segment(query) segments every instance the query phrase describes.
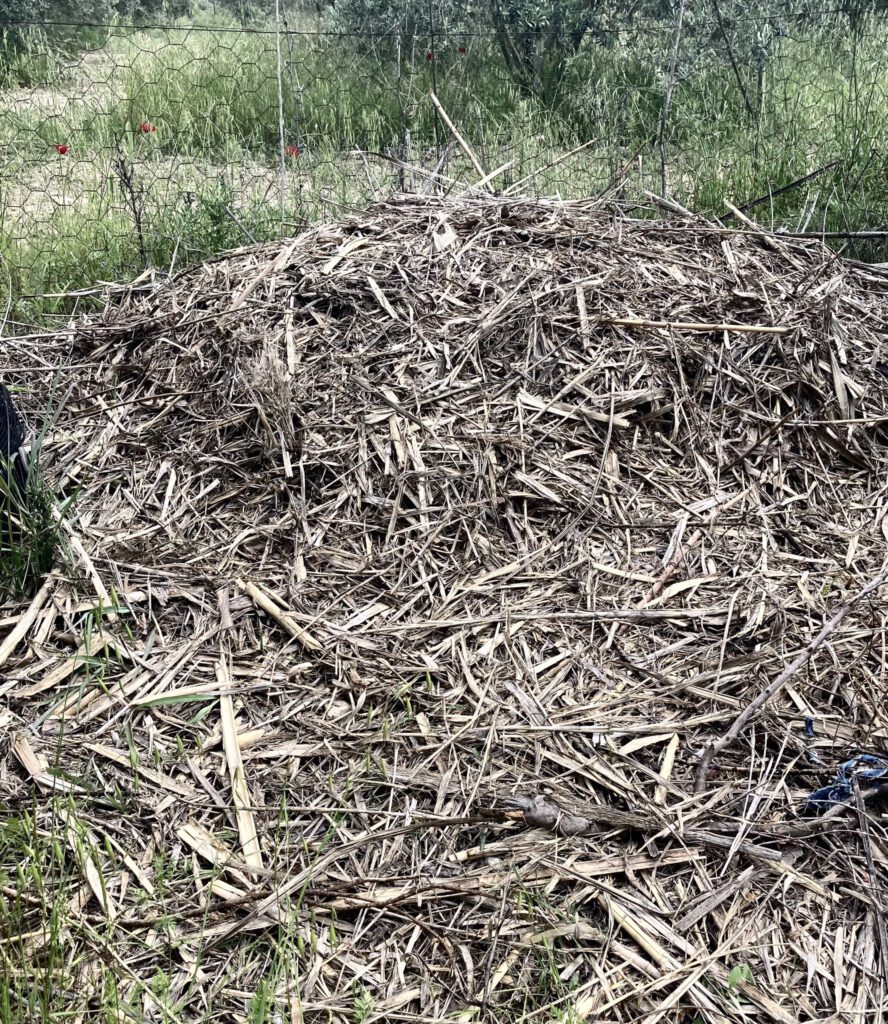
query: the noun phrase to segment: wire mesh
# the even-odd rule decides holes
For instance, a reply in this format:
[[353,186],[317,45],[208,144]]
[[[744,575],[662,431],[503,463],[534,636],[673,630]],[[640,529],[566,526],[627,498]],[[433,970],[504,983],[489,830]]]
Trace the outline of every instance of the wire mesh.
[[494,173],[485,187],[575,198],[608,192],[623,203],[646,203],[646,193],[664,194],[686,208],[731,217],[726,198],[771,229],[828,233],[849,252],[875,260],[884,252],[888,202],[888,161],[881,136],[888,116],[886,13],[876,6],[795,11],[714,4],[665,5],[643,17],[618,18],[585,32],[579,46],[558,49],[544,27],[525,28],[516,48],[508,26],[455,25],[453,14],[435,7],[422,21],[390,23],[376,13],[343,29],[343,16],[323,10],[254,12],[244,25],[205,12],[206,24],[51,21],[7,22],[0,66],[0,247],[11,297],[47,296],[156,267],[165,270],[241,245],[286,234],[403,190],[454,190]]

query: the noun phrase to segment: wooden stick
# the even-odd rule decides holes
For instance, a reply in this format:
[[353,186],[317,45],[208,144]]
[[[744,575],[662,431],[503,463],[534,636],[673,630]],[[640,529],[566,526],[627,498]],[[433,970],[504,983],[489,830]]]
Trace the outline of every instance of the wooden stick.
[[25,635],[35,620],[39,612],[48,599],[54,580],[48,579],[42,586],[16,625],[0,646],[0,666],[3,665]]
[[669,581],[684,564],[691,550],[697,547],[703,537],[715,524],[722,513],[745,498],[749,489],[745,489],[729,499],[715,506],[711,511],[705,524],[697,528],[691,536],[684,542],[679,541],[672,556],[650,588],[644,593],[634,607],[639,611],[643,610],[661,594]]
[[196,820],[191,819],[175,829],[176,836],[199,856],[215,867],[225,871],[247,889],[251,887],[246,873],[260,874],[264,877],[271,877],[271,872],[267,869],[261,872],[256,868],[247,864],[244,860],[236,855],[228,846]]
[[673,198],[658,195],[643,188],[642,193],[656,205],[668,211],[679,215],[693,221],[703,220],[692,212]]
[[517,162],[514,160],[510,160],[487,174],[472,186],[473,190],[481,188],[513,166]]
[[450,131],[470,160],[482,181],[486,178],[487,173],[474,152],[468,143],[460,133],[451,120],[434,92],[430,91],[429,96],[435,108]]
[[859,780],[856,776],[852,776],[854,803],[858,818],[859,832],[864,850],[870,883],[870,891],[879,939],[879,951],[883,986],[888,980],[888,932],[886,928],[884,904],[881,895],[878,873],[874,862],[868,817]]
[[321,650],[323,646],[314,636],[294,621],[287,612],[279,608],[267,593],[251,582],[238,580],[237,584],[253,601],[260,608],[276,621],[280,626],[309,651],[316,652]]
[[539,167],[514,183],[506,189],[503,194],[507,196],[512,195],[521,189],[521,187],[534,178],[548,170],[559,165],[574,155],[597,143],[600,139],[592,139],[560,155],[550,162]]
[[[104,607],[110,606],[114,604],[107,589],[98,573],[92,560],[74,529],[73,525],[57,505],[53,504],[50,509],[51,515],[61,530],[67,533],[70,546],[78,556],[86,570],[91,580],[96,593]],[[113,612],[106,617],[109,624],[117,621],[117,613]]]
[[712,759],[734,742],[757,712],[784,686],[786,682],[809,662],[813,656],[825,643],[855,605],[888,581],[888,570],[884,570],[848,600],[824,626],[811,642],[802,651],[736,718],[726,733],[704,751],[697,771],[696,791],[700,792],[704,785]]
[[741,333],[781,335],[791,333],[791,328],[783,327],[742,324],[720,323],[711,324],[696,322],[664,321],[630,318],[601,318],[596,321],[600,324],[657,328],[670,328],[678,330],[708,332],[727,331]]
[[11,751],[33,780],[45,774],[49,766],[48,762],[44,756],[35,752],[26,734],[18,734],[13,737],[11,744]]
[[766,230],[762,229],[752,220],[736,207],[725,197],[723,201],[725,205],[735,217],[751,229],[756,232],[764,234],[771,234]]
[[[844,161],[839,158],[821,166],[808,174],[785,185],[770,191],[754,199],[741,204],[736,208],[744,212],[750,210],[810,181],[825,172],[836,168],[842,165]],[[729,213],[723,219],[733,215]]]
[[240,848],[244,861],[252,867],[263,869],[263,862],[249,789],[245,777],[232,698],[229,691],[231,683],[224,654],[216,666],[217,679],[223,691],[220,697],[220,712],[222,739],[240,841]]

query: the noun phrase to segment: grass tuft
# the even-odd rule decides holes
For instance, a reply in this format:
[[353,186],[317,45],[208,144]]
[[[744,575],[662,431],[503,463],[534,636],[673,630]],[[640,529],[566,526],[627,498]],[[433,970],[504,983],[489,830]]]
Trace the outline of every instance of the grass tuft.
[[5,478],[0,467],[0,603],[25,598],[33,594],[54,564],[59,547],[58,526],[52,513],[53,497],[47,486],[37,474],[31,474],[24,501],[15,484]]
[[[441,38],[429,63],[426,40],[396,51],[387,43],[308,34],[283,40],[283,175],[274,34],[202,31],[200,27],[79,33],[66,41],[34,34],[6,47],[0,63],[0,140],[5,160],[0,195],[0,245],[15,317],[25,320],[72,310],[71,300],[50,297],[104,281],[131,278],[149,265],[166,269],[215,255],[224,249],[295,232],[306,223],[337,217],[393,190],[409,190],[423,183],[380,158],[356,156],[356,149],[402,157],[431,168],[452,140],[427,97],[432,87],[486,167],[512,164],[494,183],[504,189],[582,142],[595,141],[574,157],[533,176],[521,190],[573,199],[597,194],[628,166],[622,199],[663,190],[689,208],[721,216],[726,198],[738,203],[767,195],[834,161],[835,167],[754,207],[755,220],[770,228],[849,232],[884,227],[888,218],[888,160],[881,142],[888,117],[888,25],[874,17],[852,34],[843,20],[800,23],[794,34],[769,40],[767,52],[743,52],[737,73],[715,45],[690,34],[683,44],[668,122],[660,131],[672,30],[665,20],[626,30],[604,41],[588,40],[546,98],[520,92],[491,39],[471,39],[461,54],[455,39]],[[844,252],[862,259],[887,259],[884,240],[847,242]],[[442,170],[455,178],[477,178],[458,147],[451,146]]]

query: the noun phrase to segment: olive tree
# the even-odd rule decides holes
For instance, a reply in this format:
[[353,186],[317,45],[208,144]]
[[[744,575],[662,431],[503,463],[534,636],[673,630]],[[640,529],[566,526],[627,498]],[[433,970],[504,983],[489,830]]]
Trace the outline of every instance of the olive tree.
[[334,23],[343,31],[372,38],[384,37],[399,38],[403,43],[419,36],[432,38],[438,34],[478,33],[491,37],[502,54],[508,72],[520,89],[528,95],[549,96],[561,80],[568,63],[576,55],[590,34],[601,33],[607,20],[626,8],[631,0],[456,0],[336,0],[333,12]]
[[629,7],[620,0],[490,0],[487,9],[494,35],[510,75],[524,93],[551,99],[562,81],[569,62],[578,54],[585,41],[591,36],[603,43],[608,26],[618,14]]
[[80,24],[87,25],[108,24],[119,18],[135,18],[149,16],[178,17],[191,13],[191,0],[0,0],[0,22],[9,25],[24,23],[51,23],[75,25]]
[[333,9],[334,24],[344,32],[358,36],[399,38],[402,43],[418,37],[429,38],[439,34],[476,30],[484,20],[480,15],[484,8],[483,0],[478,4],[456,0],[373,0],[336,0]]

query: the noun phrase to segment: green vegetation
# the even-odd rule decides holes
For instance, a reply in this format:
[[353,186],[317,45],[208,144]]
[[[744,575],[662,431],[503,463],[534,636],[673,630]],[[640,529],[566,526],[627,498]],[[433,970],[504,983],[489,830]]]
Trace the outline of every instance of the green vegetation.
[[[53,294],[138,274],[147,265],[166,269],[347,211],[393,190],[421,185],[424,176],[400,169],[391,157],[468,182],[478,177],[428,100],[433,89],[487,168],[511,164],[492,184],[506,189],[584,142],[592,145],[527,180],[521,190],[572,197],[595,195],[615,182],[624,201],[662,190],[689,208],[724,214],[726,197],[739,204],[775,191],[830,163],[829,169],[755,207],[751,214],[762,224],[794,230],[851,232],[884,227],[888,216],[888,158],[879,142],[888,116],[888,25],[873,13],[852,23],[845,17],[791,22],[792,32],[765,18],[753,33],[735,14],[717,41],[697,5],[691,6],[679,49],[667,120],[663,119],[674,30],[672,18],[650,16],[643,24],[586,28],[574,51],[558,56],[557,88],[535,89],[504,55],[501,34],[475,32],[470,18],[437,37],[345,37],[323,33],[355,12],[340,4],[337,15],[305,17],[282,39],[283,133],[278,108],[277,41],[273,31],[243,33],[218,18],[205,29],[115,29],[60,41],[36,32],[0,60],[0,140],[5,154],[0,251],[16,314],[20,319],[71,307]],[[848,250],[861,258],[883,258],[884,245],[877,240],[853,243]]]
[[[432,39],[418,22],[387,39],[292,33],[282,39],[283,111],[279,110],[277,41],[273,32],[239,32],[236,24],[213,20],[207,28],[10,31],[0,57],[0,273],[9,320],[25,323],[101,301],[101,284],[133,277],[149,266],[166,270],[343,214],[393,190],[421,187],[432,172],[469,184],[480,176],[436,114],[428,94],[434,90],[486,169],[504,167],[492,187],[576,198],[611,192],[629,205],[663,189],[687,207],[723,215],[726,197],[737,203],[769,195],[828,165],[809,181],[772,196],[749,211],[760,224],[793,230],[846,231],[888,227],[888,159],[882,138],[888,119],[888,25],[870,16],[795,23],[752,38],[739,21],[729,21],[730,59],[695,6],[689,12],[673,76],[669,73],[674,21],[651,11],[643,25],[586,26],[578,42],[566,27],[536,73],[543,20],[519,24],[500,3],[503,25],[491,32],[470,20],[444,24]],[[204,889],[221,873],[181,853],[171,831],[141,865],[153,891],[125,860],[114,829],[103,833],[60,788],[35,797],[34,807],[0,803],[0,993],[1,1022],[182,1020],[193,987],[205,983],[202,962],[186,958],[210,915],[191,900],[195,881]],[[240,939],[228,963],[242,1018],[254,1024],[279,1020],[285,992],[293,1020],[300,983],[329,950],[348,949],[349,933],[303,904],[304,886],[291,894],[295,925]],[[0,483],[0,601],[27,598],[58,559],[60,510],[41,480],[37,443],[24,505]],[[554,1021],[587,1019],[569,1005],[578,987],[578,937],[560,928],[573,920],[518,878],[514,911],[534,938],[532,983],[521,992],[528,1021],[548,1004]],[[347,808],[363,772],[370,781],[394,776],[382,749],[368,744],[353,777],[329,777],[330,827],[319,843],[287,815],[288,779],[282,779],[274,865],[281,878],[294,876],[341,838],[358,832]],[[179,715],[175,745],[152,744],[142,768],[161,772],[187,762],[189,729],[216,711],[217,694],[176,692],[140,704],[155,715]],[[366,706],[366,725],[380,744],[418,731],[424,697],[438,692],[429,674]],[[140,811],[140,774],[126,784],[99,776],[59,780],[91,790],[87,807],[110,807],[115,821]],[[82,690],[115,685],[110,651],[85,659],[60,698],[75,707]],[[367,1023],[391,1015],[368,984],[356,981],[337,1012]],[[113,743],[137,765],[140,750],[132,735],[143,723],[128,714],[115,719]],[[116,919],[103,903],[127,884],[146,920]],[[754,974],[744,962],[727,974],[728,997],[742,1006]],[[352,8],[343,0],[333,13],[299,21],[301,30],[342,27]],[[846,249],[858,257],[888,259],[885,243],[857,241]],[[101,625],[98,612],[76,624],[78,645]],[[212,974],[213,999],[228,979]],[[239,838],[227,829],[218,837],[234,848]],[[148,956],[156,956],[157,970],[140,974]],[[257,982],[241,996],[243,977]]]
[[[101,904],[109,897],[105,883],[123,868],[120,853],[106,837],[103,842],[90,828],[72,798],[52,797],[29,809],[12,811],[0,803],[0,866],[0,882],[5,896],[0,901],[0,970],[5,982],[0,993],[0,1020],[7,1024],[70,1019],[72,998],[80,1003],[93,1021],[116,1022],[140,1020],[145,1003],[160,1008],[166,1020],[174,1019],[168,1005],[169,978],[159,970],[149,984],[131,974],[120,961],[118,938],[108,921],[80,912],[84,874],[89,873]],[[78,937],[77,952],[72,954],[71,932]]]
[[[32,813],[2,814],[7,810],[0,805],[0,866],[0,881],[4,894],[0,906],[0,970],[6,982],[0,989],[0,1019],[11,1023],[47,1020],[57,1004],[55,994],[59,985],[71,980],[71,969],[66,962],[63,938],[67,905],[64,896],[72,898],[80,885],[73,866],[63,867],[64,857],[59,838],[41,829]],[[25,973],[24,964],[30,964],[32,968]]]
[[[92,30],[61,41],[37,29],[7,48],[0,62],[0,135],[5,163],[0,193],[0,255],[14,315],[22,319],[72,306],[54,294],[127,278],[149,265],[165,269],[332,217],[395,190],[419,186],[424,176],[399,168],[390,158],[469,182],[478,176],[427,98],[433,89],[487,168],[511,164],[493,183],[503,189],[592,139],[586,150],[527,179],[521,190],[573,198],[595,195],[616,181],[624,202],[661,189],[688,208],[722,214],[726,197],[737,203],[769,196],[750,213],[761,223],[791,229],[846,231],[884,227],[888,216],[888,160],[880,141],[888,116],[888,26],[877,14],[863,15],[853,27],[846,16],[793,23],[794,32],[778,31],[773,20],[763,19],[752,42],[749,24],[735,18],[716,41],[697,4],[691,6],[679,49],[668,120],[663,122],[674,28],[670,17],[652,17],[641,25],[585,31],[576,51],[560,57],[557,87],[537,90],[506,59],[497,32],[473,33],[471,19],[434,38],[327,35],[355,13],[341,4],[336,15],[303,15],[282,41],[283,120],[279,118],[277,44],[273,31],[247,32],[204,14],[207,29]],[[877,240],[851,243],[848,251],[861,258],[882,258],[886,247]],[[830,168],[780,195],[768,195],[829,163]]]
[[735,995],[739,989],[739,986],[744,983],[751,984],[753,980],[752,972],[747,964],[739,964],[729,970],[728,979],[728,987]]
[[39,467],[39,440],[33,447],[25,494],[21,494],[15,481],[4,466],[0,466],[0,604],[8,600],[26,598],[34,592],[46,574],[52,569],[59,547],[59,535],[57,521],[53,514],[53,498],[42,478]]
[[35,483],[30,486],[27,507],[16,505],[14,511],[10,513],[11,500],[4,481],[0,478],[0,602],[30,595],[53,566],[57,551],[59,538],[56,523],[52,515],[50,495],[42,483]]

